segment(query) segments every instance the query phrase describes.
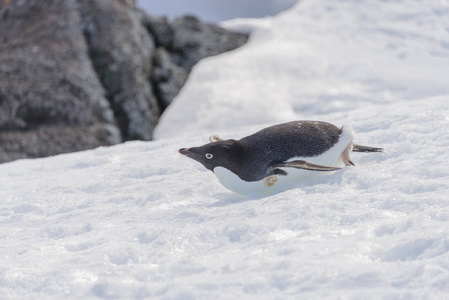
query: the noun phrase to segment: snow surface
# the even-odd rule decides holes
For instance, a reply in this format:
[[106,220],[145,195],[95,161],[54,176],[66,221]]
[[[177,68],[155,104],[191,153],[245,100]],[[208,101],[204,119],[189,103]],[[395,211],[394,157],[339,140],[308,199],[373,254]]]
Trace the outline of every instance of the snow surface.
[[276,14],[293,6],[298,0],[213,0],[137,0],[137,5],[152,15],[164,15],[170,18],[179,17],[187,14],[194,15],[205,21],[214,23],[235,18],[254,18],[263,17]]
[[[248,45],[236,51],[205,60],[194,70],[187,85],[165,116],[158,134],[163,139],[152,142],[131,142],[112,147],[33,160],[22,160],[0,165],[0,299],[407,299],[448,299],[449,292],[449,87],[446,83],[449,76],[449,24],[447,1],[363,1],[363,6],[351,1],[304,1],[293,9],[274,18],[260,20]],[[385,147],[385,153],[351,155],[356,167],[347,167],[330,176],[303,182],[296,188],[267,197],[247,198],[230,192],[220,185],[212,173],[196,162],[178,154],[177,149],[206,143],[209,135],[218,131],[223,138],[239,138],[274,123],[297,118],[324,120],[338,125],[351,124],[356,134],[355,143]]]
[[[253,33],[248,44],[237,50],[201,61],[195,68],[186,85],[163,117],[155,133],[156,138],[178,137],[207,130],[216,133],[224,129],[264,123],[277,123],[298,119],[308,119],[317,114],[322,119],[328,119],[328,114],[337,111],[350,113],[358,108],[365,108],[375,104],[389,104],[449,93],[449,1],[418,1],[408,0],[398,1],[346,0],[313,1],[302,1],[293,8],[275,17],[247,22],[237,20],[227,22],[228,27],[248,29],[252,25]],[[351,123],[351,117],[344,120]]]

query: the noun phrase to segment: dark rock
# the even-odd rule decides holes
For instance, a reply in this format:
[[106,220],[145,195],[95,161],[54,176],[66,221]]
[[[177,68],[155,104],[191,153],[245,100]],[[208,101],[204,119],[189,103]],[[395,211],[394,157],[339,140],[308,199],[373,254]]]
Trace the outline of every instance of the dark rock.
[[104,91],[92,67],[82,32],[75,0],[61,1],[50,0],[46,1],[0,1],[0,162],[29,157],[39,157],[72,151],[88,149],[102,145],[111,145],[121,141],[119,132],[115,126],[113,114],[104,95]]
[[183,67],[189,71],[200,60],[206,57],[215,55],[238,48],[247,42],[248,35],[242,33],[232,32],[212,24],[205,24],[200,22],[196,17],[190,16],[174,19],[171,25],[173,29],[174,33],[171,56],[174,62],[178,65]]
[[80,0],[80,5],[84,31],[89,45],[91,58],[100,79],[107,92],[107,97],[110,101],[123,136],[127,140],[137,139],[142,140],[148,140],[152,139],[152,133],[160,114],[159,106],[153,92],[149,79],[152,67],[152,58],[154,45],[147,31],[142,25],[133,0]]
[[5,162],[25,158],[34,158],[48,156],[57,154],[84,150],[106,145],[112,145],[121,142],[120,137],[120,133],[115,125],[107,124],[77,125],[68,126],[60,125],[41,125],[38,130],[13,130],[5,131],[0,133],[0,162]]
[[246,34],[228,31],[215,25],[202,23],[196,17],[190,16],[175,19],[173,22],[169,22],[166,17],[153,17],[141,12],[140,17],[142,22],[154,38],[158,49],[154,58],[155,65],[152,76],[153,80],[153,85],[160,103],[163,109],[170,104],[173,99],[179,92],[193,66],[201,59],[235,49],[246,43],[248,39],[248,35]]
[[162,110],[168,106],[184,84],[191,69],[200,59],[237,48],[246,42],[247,35],[227,31],[214,25],[204,24],[194,17],[188,16],[169,22],[165,17],[152,17],[136,9],[134,0],[86,0],[0,1],[0,162],[23,158],[34,158],[116,144],[124,140],[150,140],[154,129]]
[[165,48],[159,47],[156,51],[154,57],[154,65],[153,69],[152,78],[156,92],[157,97],[163,109],[165,109],[179,92],[182,87],[187,79],[188,75],[187,70],[174,64],[171,59],[169,54]]
[[172,49],[174,34],[174,30],[171,25],[168,21],[166,17],[160,17],[152,16],[140,11],[141,22],[145,25],[147,29],[153,37],[155,41],[156,45],[157,45],[171,51]]

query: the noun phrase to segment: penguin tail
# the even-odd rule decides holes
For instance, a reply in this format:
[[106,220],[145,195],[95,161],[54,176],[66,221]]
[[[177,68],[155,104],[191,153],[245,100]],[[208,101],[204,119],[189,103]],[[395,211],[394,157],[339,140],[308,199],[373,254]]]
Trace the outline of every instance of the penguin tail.
[[379,148],[373,147],[365,146],[354,144],[353,145],[352,151],[355,152],[383,152],[383,148]]

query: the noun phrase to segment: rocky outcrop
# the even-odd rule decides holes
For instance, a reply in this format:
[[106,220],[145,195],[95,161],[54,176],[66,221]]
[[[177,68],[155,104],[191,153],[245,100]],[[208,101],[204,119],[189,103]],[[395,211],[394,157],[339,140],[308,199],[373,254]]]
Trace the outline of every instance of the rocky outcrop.
[[193,16],[185,16],[169,22],[166,17],[155,17],[144,14],[141,14],[142,22],[153,36],[157,47],[156,55],[154,57],[154,67],[152,76],[156,92],[163,108],[169,105],[172,100],[178,93],[180,89],[186,80],[188,74],[196,63],[203,58],[219,54],[239,47],[246,43],[248,36],[245,34],[235,32],[231,32],[211,24],[205,24]]
[[148,79],[152,69],[152,61],[154,46],[152,39],[140,22],[135,6],[134,1],[124,0],[119,1],[103,0],[80,0],[79,2],[85,35],[89,46],[89,52],[96,71],[107,92],[107,96],[114,111],[120,129],[125,140],[148,140],[152,139],[152,133],[160,114],[159,106],[152,90],[151,84]]
[[8,3],[1,1],[0,10],[0,162],[21,158],[45,156],[97,147],[101,145],[112,145],[121,141],[120,134],[115,125],[113,113],[104,95],[104,91],[94,71],[88,55],[88,49],[81,30],[81,21],[73,1],[31,1],[19,4],[12,1]]
[[194,17],[183,17],[170,22],[165,18],[151,17],[136,9],[134,0],[76,0],[18,1],[0,1],[0,162],[23,158],[32,158],[88,149],[134,139],[150,140],[159,116],[177,94],[185,82],[192,67],[202,58],[236,48],[246,42],[247,36],[226,31],[213,25],[204,24]]
[[161,109],[165,109],[172,101],[187,80],[189,71],[173,63],[169,53],[166,48],[160,47],[156,49],[154,57],[154,66],[151,74],[151,78]]

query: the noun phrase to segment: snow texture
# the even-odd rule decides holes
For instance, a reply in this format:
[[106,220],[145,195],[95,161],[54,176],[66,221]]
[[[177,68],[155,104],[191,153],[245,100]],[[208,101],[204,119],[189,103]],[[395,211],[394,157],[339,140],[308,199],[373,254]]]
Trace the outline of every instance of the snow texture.
[[[248,21],[254,28],[250,44],[236,51],[205,60],[194,70],[188,83],[165,116],[159,131],[160,140],[152,142],[130,142],[117,146],[35,160],[23,160],[0,165],[0,298],[9,299],[414,299],[444,299],[449,297],[449,120],[449,32],[448,3],[443,1],[303,1],[294,8],[274,18]],[[228,191],[220,185],[213,174],[198,163],[176,153],[179,148],[204,144],[210,134],[219,132],[223,138],[241,138],[271,124],[291,119],[314,119],[353,125],[356,143],[384,147],[385,153],[351,155],[356,167],[346,167],[332,175],[299,183],[299,187],[267,197],[243,197]]]

